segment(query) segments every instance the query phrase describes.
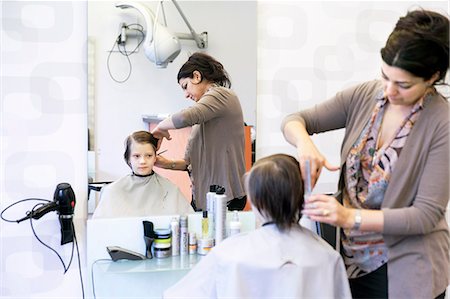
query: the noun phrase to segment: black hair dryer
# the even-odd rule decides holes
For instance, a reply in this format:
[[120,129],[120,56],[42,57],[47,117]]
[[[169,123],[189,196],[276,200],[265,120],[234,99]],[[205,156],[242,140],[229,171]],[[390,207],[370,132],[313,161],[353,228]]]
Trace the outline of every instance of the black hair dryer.
[[74,192],[70,184],[65,183],[58,184],[54,193],[53,201],[48,203],[37,209],[29,213],[24,217],[18,220],[17,219],[17,223],[31,218],[38,219],[49,212],[53,211],[57,211],[59,218],[60,225],[61,231],[61,245],[72,242],[74,238],[73,219],[74,210],[76,201]]
[[74,235],[73,222],[73,217],[75,205],[76,201],[74,192],[69,183],[61,183],[57,185],[54,195],[54,202],[56,202],[58,206],[57,212],[59,216],[59,219],[61,231],[61,245],[68,243],[73,242]]

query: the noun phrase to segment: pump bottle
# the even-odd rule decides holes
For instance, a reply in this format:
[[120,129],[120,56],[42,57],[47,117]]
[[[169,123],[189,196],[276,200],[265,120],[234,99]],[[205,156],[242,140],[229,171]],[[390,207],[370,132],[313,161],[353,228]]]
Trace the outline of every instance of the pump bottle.
[[230,231],[229,232],[229,236],[235,235],[240,233],[241,231],[241,223],[239,219],[238,211],[234,211],[233,214],[232,218],[229,224]]

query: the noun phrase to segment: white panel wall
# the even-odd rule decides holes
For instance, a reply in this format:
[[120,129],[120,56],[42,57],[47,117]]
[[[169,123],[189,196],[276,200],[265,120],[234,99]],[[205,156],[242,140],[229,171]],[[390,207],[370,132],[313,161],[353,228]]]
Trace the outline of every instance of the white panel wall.
[[[75,224],[83,267],[85,263],[85,235],[87,170],[86,163],[87,130],[86,119],[86,58],[87,6],[85,2],[43,2],[1,1],[0,6],[1,18],[1,63],[0,91],[1,97],[1,162],[1,199],[0,204],[1,210],[13,203],[26,198],[39,198],[52,200],[56,185],[61,182],[69,182],[76,194]],[[70,269],[66,274],[60,261],[56,255],[37,241],[32,232],[29,220],[18,224],[0,221],[0,297],[10,298],[82,298],[76,252]],[[39,238],[58,252],[67,267],[71,254],[72,244],[60,245],[60,227],[56,212],[52,212],[33,222],[35,231]],[[38,201],[18,203],[2,215],[12,220],[22,218]]]

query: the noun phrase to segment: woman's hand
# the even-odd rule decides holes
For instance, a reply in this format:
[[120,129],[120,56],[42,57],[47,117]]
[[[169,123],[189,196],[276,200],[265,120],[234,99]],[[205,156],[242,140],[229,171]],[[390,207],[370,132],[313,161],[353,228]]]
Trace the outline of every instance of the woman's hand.
[[346,208],[339,203],[336,198],[331,196],[320,194],[316,194],[305,198],[304,209],[302,210],[302,214],[308,216],[311,220],[319,222],[326,223],[344,228],[349,228],[353,227],[354,223],[354,209]]
[[318,150],[306,130],[303,124],[299,121],[291,121],[286,123],[283,129],[283,134],[288,142],[296,147],[299,161],[302,178],[305,183],[307,183],[305,161],[310,160],[311,182],[311,188],[314,187],[321,173],[323,167],[324,167],[331,171],[339,170],[340,167],[331,165],[326,159]]
[[160,155],[158,155],[157,154],[156,159],[154,166],[166,169],[170,167],[167,166],[172,163],[171,162],[172,160],[166,158]]
[[329,163],[327,159],[320,153],[312,142],[312,140],[308,137],[309,140],[304,140],[301,145],[297,145],[297,150],[300,167],[303,180],[306,184],[307,181],[306,176],[306,171],[305,162],[309,161],[310,165],[311,183],[311,189],[315,186],[320,176],[323,167],[331,171],[336,171],[340,169],[340,166],[335,166]]
[[[154,136],[162,141],[162,138],[166,138],[167,140],[171,140],[171,136],[170,135],[169,130],[174,129],[175,129],[175,127],[172,121],[171,117],[167,117],[158,124],[151,132]],[[160,143],[158,143],[158,146],[160,146]]]
[[157,137],[160,141],[158,142],[158,146],[157,150],[158,150],[162,142],[162,139],[165,138],[168,140],[171,140],[171,137],[169,131],[167,130],[162,129],[158,126],[156,126],[151,132],[156,139]]

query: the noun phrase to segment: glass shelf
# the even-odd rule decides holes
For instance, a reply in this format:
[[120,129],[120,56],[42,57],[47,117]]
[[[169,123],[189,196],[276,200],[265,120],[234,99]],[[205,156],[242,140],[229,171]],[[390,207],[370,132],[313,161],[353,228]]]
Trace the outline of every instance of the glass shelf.
[[189,270],[203,257],[200,255],[194,254],[192,255],[183,255],[164,258],[155,258],[143,260],[120,260],[116,261],[108,260],[100,260],[93,263],[94,272],[100,271],[100,272],[120,274],[118,273],[153,272],[180,271]]
[[200,261],[203,256],[195,254],[196,255],[183,255],[165,258],[157,258],[142,260],[122,260],[114,261],[106,259],[100,259],[94,262],[92,266],[92,282],[94,286],[95,294],[95,298],[161,298],[164,291],[185,276],[196,263]]

